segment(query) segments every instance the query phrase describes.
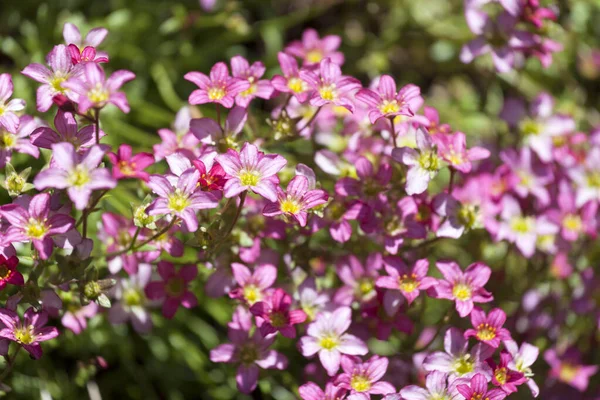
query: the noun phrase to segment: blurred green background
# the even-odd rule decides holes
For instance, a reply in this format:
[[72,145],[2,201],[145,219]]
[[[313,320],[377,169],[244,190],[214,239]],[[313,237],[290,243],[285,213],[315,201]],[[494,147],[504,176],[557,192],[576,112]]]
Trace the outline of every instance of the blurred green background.
[[[138,78],[124,87],[133,110],[127,116],[112,107],[103,112],[102,124],[109,144],[131,143],[135,149],[148,151],[159,140],[156,129],[168,127],[194,87],[182,77],[191,70],[207,72],[213,64],[239,54],[266,63],[268,78],[278,71],[276,55],[290,40],[299,39],[304,28],[313,27],[322,35],[335,34],[343,36],[342,50],[346,57],[344,72],[359,77],[364,83],[383,72],[392,74],[400,83],[415,83],[423,89],[427,104],[437,107],[443,120],[477,140],[491,141],[508,130],[496,117],[506,96],[522,94],[530,98],[543,89],[557,96],[559,110],[574,113],[582,131],[599,123],[600,67],[587,63],[592,50],[600,47],[600,0],[560,0],[560,23],[548,26],[550,36],[565,45],[565,51],[558,54],[552,67],[544,71],[536,60],[528,61],[524,73],[496,76],[487,57],[467,66],[457,61],[461,46],[473,37],[464,20],[462,0],[317,1],[295,0],[218,1],[213,12],[203,11],[196,0],[148,0],[66,1],[4,0],[0,6],[0,72],[12,73],[18,97],[28,100],[27,112],[35,115],[35,83],[18,73],[29,63],[42,61],[53,45],[62,43],[62,28],[65,21],[78,25],[84,35],[91,27],[104,26],[111,32],[101,48],[110,54],[109,72],[122,68],[134,71]],[[32,399],[46,393],[57,399],[84,399],[99,386],[104,399],[235,399],[244,397],[236,393],[233,368],[210,363],[207,351],[226,340],[224,327],[231,313],[230,301],[205,299],[200,283],[195,289],[201,305],[192,312],[180,309],[173,323],[157,317],[153,333],[141,338],[129,326],[112,327],[103,319],[97,317],[83,334],[76,336],[67,330],[58,340],[44,344],[45,356],[37,363],[21,357],[12,375],[13,398]],[[292,399],[304,361],[294,348],[294,342],[284,339],[279,344],[291,358],[291,369],[281,372],[269,372],[270,378],[262,380],[257,398]],[[498,267],[506,265],[500,250],[494,249],[480,255]],[[446,255],[464,259],[463,266],[478,257],[451,247],[443,250]],[[95,376],[92,358],[102,355],[111,367]],[[529,285],[516,274],[513,283],[517,292]],[[132,200],[126,196],[112,204],[116,209]],[[440,317],[439,310],[428,322],[435,323]],[[212,108],[201,109],[210,115]],[[518,272],[520,260],[513,267]]]

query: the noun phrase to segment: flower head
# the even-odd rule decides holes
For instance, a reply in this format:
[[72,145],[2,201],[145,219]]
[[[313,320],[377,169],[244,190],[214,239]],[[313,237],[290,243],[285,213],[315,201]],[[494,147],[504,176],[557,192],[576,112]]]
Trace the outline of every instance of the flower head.
[[343,399],[346,394],[347,390],[335,385],[331,382],[326,383],[325,392],[318,386],[314,382],[309,382],[299,387],[299,393],[302,400],[334,400]]
[[537,397],[539,393],[539,388],[532,378],[534,374],[530,368],[539,356],[539,348],[528,343],[522,343],[520,347],[512,340],[507,340],[502,343],[511,356],[511,360],[509,361],[508,366],[511,370],[520,372],[526,377],[526,382],[532,393],[533,397]]
[[341,43],[341,38],[336,35],[330,35],[320,38],[317,32],[313,29],[308,29],[303,32],[301,41],[295,41],[291,43],[285,48],[285,52],[303,60],[304,66],[312,66],[320,63],[324,58],[329,58],[338,65],[342,65],[344,61],[344,57],[342,53],[337,50]]
[[288,93],[296,97],[300,102],[304,102],[307,98],[309,94],[309,89],[308,85],[300,76],[298,64],[295,58],[283,52],[278,52],[278,59],[283,75],[274,75],[271,81],[273,87],[278,91],[284,93]]
[[247,108],[252,99],[258,97],[264,99],[269,99],[274,92],[274,88],[269,80],[261,80],[260,78],[263,76],[266,69],[263,63],[259,61],[250,65],[248,61],[243,57],[238,55],[232,58],[231,61],[232,74],[234,78],[245,80],[249,83],[249,88],[241,92],[236,97],[236,103],[238,106]]
[[9,100],[13,93],[13,87],[12,78],[10,74],[5,73],[0,75],[0,126],[2,126],[11,133],[16,133],[19,123],[19,118],[15,113],[21,111],[25,108],[25,101],[21,99],[15,99]]
[[[51,149],[53,144],[63,142],[67,142],[72,144],[77,152],[80,152],[91,147],[95,144],[95,129],[94,125],[87,125],[78,130],[78,125],[73,113],[60,110],[59,109],[54,119],[54,130],[46,126],[39,127],[32,132],[31,137],[31,142],[38,147],[47,149]],[[99,138],[105,137],[105,132],[99,131]]]
[[78,210],[83,210],[87,205],[92,191],[102,189],[111,189],[116,186],[116,182],[111,176],[107,169],[98,167],[105,153],[100,146],[95,145],[82,155],[77,153],[73,145],[67,142],[52,144],[53,156],[53,166],[39,173],[33,182],[37,190],[42,190],[48,188],[65,189]]
[[487,314],[479,308],[474,308],[470,315],[471,321],[474,328],[465,331],[464,338],[475,337],[480,341],[487,344],[492,347],[497,348],[502,340],[510,339],[510,332],[506,329],[502,327],[506,320],[506,315],[504,311],[498,308],[493,309]]
[[571,348],[561,354],[554,349],[549,349],[544,354],[544,359],[550,366],[549,376],[569,385],[581,392],[585,392],[589,384],[590,378],[596,374],[599,369],[599,365],[585,365],[581,363],[580,355],[575,349]]
[[260,265],[252,272],[249,268],[242,264],[238,263],[232,263],[231,266],[235,280],[239,287],[233,290],[229,293],[229,297],[242,299],[251,306],[255,303],[264,299],[267,294],[267,289],[271,287],[277,278],[277,270],[275,266],[268,264]]
[[420,107],[422,100],[419,87],[412,85],[406,85],[397,92],[395,80],[390,75],[382,75],[378,81],[377,91],[365,88],[361,89],[356,95],[356,98],[367,106],[370,120],[373,125],[379,118],[388,118],[400,115],[413,116],[418,107]]
[[251,190],[260,195],[273,202],[277,201],[277,185],[279,181],[276,174],[286,165],[287,160],[279,154],[266,155],[258,150],[256,146],[246,142],[239,153],[233,149],[229,149],[226,154],[218,155],[216,160],[224,170],[227,175],[228,179],[224,187],[224,197],[231,198],[247,190]]
[[387,358],[375,355],[363,363],[359,357],[343,355],[341,361],[341,365],[344,372],[336,377],[335,382],[339,387],[349,390],[351,395],[359,393],[366,395],[365,399],[370,399],[370,395],[383,395],[396,392],[394,386],[388,382],[380,380],[387,371],[389,362]]
[[141,179],[145,181],[149,180],[149,174],[143,171],[155,162],[154,157],[151,153],[141,152],[135,155],[132,155],[132,147],[126,144],[122,144],[119,148],[117,153],[108,153],[107,155],[113,165],[112,172],[114,178],[118,180],[128,178],[134,178]]
[[0,310],[0,321],[5,325],[0,331],[0,337],[8,339],[17,343],[23,347],[33,358],[37,359],[42,356],[42,349],[39,343],[56,337],[60,334],[55,327],[47,327],[45,326],[48,321],[48,315],[46,311],[36,312],[33,307],[24,312],[23,322],[14,311],[4,308]]
[[161,281],[152,281],[147,284],[145,288],[146,296],[151,300],[163,300],[162,312],[165,317],[170,319],[174,317],[179,305],[189,309],[197,306],[197,300],[194,294],[188,290],[188,285],[197,276],[197,266],[193,265],[187,265],[183,266],[177,271],[172,263],[165,261],[158,262],[158,271]]
[[507,395],[518,391],[517,386],[524,383],[528,380],[523,373],[510,369],[509,366],[513,360],[511,354],[505,350],[500,353],[500,363],[497,364],[492,358],[487,360],[488,365],[492,368],[493,373],[492,378],[492,383],[496,386],[500,387]]
[[21,273],[17,270],[17,266],[19,262],[18,258],[14,255],[7,258],[3,255],[0,254],[0,290],[4,289],[7,284],[22,286],[24,285],[24,279]]
[[488,383],[486,378],[481,374],[475,374],[470,380],[470,384],[461,384],[457,385],[457,389],[462,396],[467,400],[477,399],[494,400],[503,400],[507,395],[505,392],[499,389],[495,389],[488,390]]
[[210,77],[200,72],[189,72],[183,77],[187,80],[197,85],[200,88],[195,90],[190,94],[188,101],[193,105],[209,103],[216,103],[230,109],[234,103],[235,97],[244,91],[249,90],[251,85],[247,79],[243,79],[230,77],[227,65],[223,62],[219,62],[213,66],[210,72]]
[[35,158],[39,158],[39,150],[30,140],[30,136],[39,125],[40,127],[40,120],[27,115],[20,116],[17,132],[13,133],[9,131],[0,124],[0,168],[3,168],[11,159],[13,152],[22,153],[27,154]]
[[282,289],[278,288],[273,291],[269,296],[262,301],[254,303],[249,311],[257,317],[259,329],[262,335],[266,336],[279,331],[284,337],[294,338],[296,335],[296,331],[293,325],[301,323],[305,321],[307,317],[306,313],[302,310],[290,310],[292,301],[291,296]]
[[388,275],[379,277],[376,282],[376,286],[393,290],[400,291],[410,304],[417,298],[421,290],[426,290],[438,283],[435,278],[427,277],[429,262],[427,259],[423,259],[417,260],[412,268],[408,268],[399,258],[393,257],[385,257],[385,269]]
[[305,81],[313,91],[310,97],[310,106],[319,107],[329,104],[344,107],[353,113],[354,109],[354,105],[351,94],[360,88],[360,82],[355,78],[342,75],[341,68],[329,58],[326,58],[319,63],[319,73],[307,70],[302,70],[299,72],[301,79]]
[[457,384],[463,384],[469,382],[465,378],[452,380],[450,384],[447,382],[449,377],[447,373],[435,370],[426,375],[425,389],[415,385],[411,385],[403,388],[400,392],[401,398],[405,400],[460,400],[460,395],[456,389]]
[[464,133],[460,132],[456,132],[452,134],[439,134],[435,136],[436,143],[438,147],[438,152],[443,159],[451,166],[457,170],[466,173],[470,173],[472,166],[471,161],[482,160],[488,158],[490,154],[489,150],[479,147],[473,147],[467,150],[466,145],[466,137]]

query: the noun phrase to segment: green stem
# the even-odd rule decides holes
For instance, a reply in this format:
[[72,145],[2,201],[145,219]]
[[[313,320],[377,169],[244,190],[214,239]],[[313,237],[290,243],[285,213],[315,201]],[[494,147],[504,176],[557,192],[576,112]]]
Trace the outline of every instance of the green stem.
[[244,191],[244,192],[240,194],[240,202],[237,209],[235,216],[231,224],[224,237],[228,237],[231,232],[236,224],[241,214],[242,209],[247,195],[247,191]]
[[5,357],[7,361],[7,365],[4,370],[0,376],[0,382],[4,382],[5,379],[11,371],[14,366],[14,362],[15,362],[17,356],[21,349],[21,345],[16,345],[18,346],[12,356],[7,356]]
[[100,144],[100,132],[99,123],[100,109],[95,109],[95,117],[94,121],[95,127],[95,132],[96,144]]
[[136,240],[139,233],[140,228],[137,229],[132,241],[128,247],[124,249],[106,254],[106,258],[115,257],[126,253],[130,251],[134,251],[140,248],[154,240],[170,230],[174,226],[177,221],[177,217],[173,217],[170,223],[164,228],[151,237],[145,240],[138,244],[135,244],[135,240]]

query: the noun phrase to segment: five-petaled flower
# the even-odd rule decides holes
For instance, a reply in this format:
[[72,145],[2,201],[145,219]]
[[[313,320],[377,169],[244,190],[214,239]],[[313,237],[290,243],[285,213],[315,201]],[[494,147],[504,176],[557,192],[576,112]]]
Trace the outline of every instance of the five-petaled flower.
[[354,111],[354,104],[351,97],[352,93],[359,89],[361,85],[357,79],[349,76],[343,76],[339,65],[332,62],[330,58],[326,58],[320,62],[318,75],[317,72],[308,70],[300,70],[299,74],[301,79],[305,81],[313,91],[310,97],[310,106],[319,107],[329,104],[345,107],[352,112]]
[[194,90],[190,95],[188,100],[190,104],[195,105],[209,103],[216,103],[230,109],[234,104],[235,97],[244,91],[250,89],[250,82],[244,79],[236,78],[229,76],[229,72],[226,63],[220,62],[214,65],[210,72],[210,77],[200,72],[189,72],[183,76],[185,79],[197,85],[199,89]]
[[13,93],[13,87],[12,78],[10,74],[5,73],[0,75],[0,126],[4,126],[5,129],[12,133],[16,133],[19,123],[19,118],[15,113],[21,111],[25,108],[25,101],[21,99],[15,99],[9,100]]
[[477,307],[471,312],[470,317],[473,328],[467,330],[464,334],[465,338],[475,337],[480,341],[487,344],[492,347],[497,348],[502,340],[507,340],[511,338],[510,332],[505,328],[503,326],[506,320],[506,315],[504,311],[498,308],[494,308],[487,314],[481,309]]
[[197,306],[197,298],[188,288],[189,283],[197,276],[197,265],[187,265],[181,266],[177,272],[172,262],[162,261],[157,264],[157,269],[161,279],[160,281],[152,281],[147,284],[145,288],[146,296],[151,300],[163,300],[162,312],[165,317],[170,319],[174,317],[180,304],[187,309]]
[[24,286],[24,279],[22,274],[17,270],[17,266],[19,262],[18,258],[14,255],[7,258],[4,255],[0,254],[0,290],[4,289],[8,283],[9,284],[19,286]]
[[132,155],[132,149],[130,145],[126,144],[122,144],[119,148],[117,153],[108,153],[107,155],[113,165],[112,172],[114,178],[118,180],[128,178],[137,178],[148,182],[149,174],[143,170],[145,169],[154,163],[154,157],[151,153],[141,152],[135,155]]
[[383,117],[388,118],[395,117],[399,115],[413,116],[417,109],[422,103],[422,99],[420,95],[420,88],[415,85],[410,84],[403,87],[397,92],[395,80],[389,75],[382,75],[379,80],[376,91],[366,88],[361,89],[356,95],[356,99],[362,102],[367,106],[369,118],[373,124],[379,119]]
[[360,358],[355,356],[349,356],[343,355],[341,361],[343,373],[337,376],[334,382],[340,387],[349,390],[350,396],[355,395],[352,399],[359,400],[363,399],[367,400],[371,398],[370,395],[385,395],[396,392],[394,387],[391,383],[384,381],[380,381],[387,370],[389,362],[387,358],[375,355],[363,363]]
[[385,269],[389,276],[381,276],[377,278],[376,285],[378,287],[399,291],[407,300],[410,305],[418,296],[421,290],[426,290],[439,283],[435,278],[427,277],[429,262],[427,259],[421,259],[416,261],[413,268],[408,268],[398,257],[384,257]]
[[307,317],[306,313],[302,309],[290,310],[291,306],[292,300],[290,295],[286,293],[283,289],[277,288],[266,298],[262,301],[254,303],[249,311],[257,317],[257,324],[262,335],[266,336],[279,331],[284,337],[294,338],[296,335],[296,331],[293,325],[301,323],[305,321]]
[[48,320],[48,315],[46,311],[36,312],[32,306],[24,314],[23,321],[21,321],[18,315],[12,310],[5,308],[0,309],[0,321],[5,325],[0,331],[0,337],[16,342],[24,348],[35,359],[41,358],[42,350],[40,343],[57,337],[59,334],[58,330],[54,327],[45,326]]

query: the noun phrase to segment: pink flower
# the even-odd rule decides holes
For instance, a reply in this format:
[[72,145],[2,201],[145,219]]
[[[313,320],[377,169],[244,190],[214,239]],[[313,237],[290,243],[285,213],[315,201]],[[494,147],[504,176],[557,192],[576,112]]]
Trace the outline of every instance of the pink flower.
[[3,255],[0,254],[0,290],[4,289],[7,284],[22,286],[24,285],[24,279],[22,274],[17,270],[17,266],[19,262],[18,258],[14,255],[7,258]]
[[294,41],[285,48],[285,52],[299,58],[301,58],[306,66],[311,66],[319,63],[324,59],[329,57],[335,64],[342,65],[344,61],[344,57],[342,53],[337,51],[341,43],[341,38],[336,35],[327,35],[321,39],[315,29],[307,29],[303,32],[301,41]]
[[435,278],[427,277],[429,262],[427,259],[421,259],[416,261],[412,269],[409,269],[402,260],[396,257],[384,257],[385,269],[389,276],[380,276],[376,282],[376,286],[400,292],[407,300],[409,305],[417,298],[421,290],[425,290],[439,283]]
[[191,131],[192,109],[186,106],[181,108],[177,113],[173,125],[173,129],[159,129],[158,134],[161,140],[160,143],[153,146],[154,154],[157,161],[163,160],[166,156],[176,153],[181,153],[191,160],[199,155],[198,146],[200,142]]
[[198,183],[202,189],[210,191],[215,190],[222,190],[227,180],[226,173],[219,163],[215,162],[217,154],[215,151],[204,155],[198,159],[191,162],[198,171],[200,175]]
[[72,91],[71,99],[78,103],[79,113],[85,113],[91,108],[100,109],[109,104],[113,104],[126,114],[130,109],[125,93],[118,91],[123,84],[135,78],[135,74],[130,71],[124,70],[117,70],[107,79],[104,71],[102,67],[95,63],[86,63],[83,68],[85,80],[78,77],[70,79],[62,85]]
[[377,87],[377,91],[365,88],[361,89],[356,95],[356,99],[367,105],[370,120],[372,124],[381,118],[388,118],[403,115],[412,117],[422,102],[420,94],[420,88],[411,84],[405,86],[397,92],[395,80],[388,75],[382,75],[379,80]]
[[506,315],[504,311],[498,308],[494,308],[487,315],[484,311],[477,307],[471,312],[470,317],[474,329],[468,329],[464,334],[465,338],[475,337],[482,342],[487,344],[493,348],[497,348],[502,340],[506,340],[510,339],[510,332],[506,329],[502,327],[506,320]]
[[40,64],[34,63],[29,65],[22,70],[22,74],[43,84],[37,91],[37,109],[41,112],[46,112],[53,105],[53,98],[57,95],[66,95],[68,98],[71,94],[71,90],[64,85],[68,79],[79,76],[83,70],[77,66],[73,66],[68,48],[64,45],[56,45],[48,55],[47,59],[50,69]]
[[159,261],[157,269],[162,280],[149,282],[145,288],[146,296],[151,300],[164,300],[162,308],[162,312],[165,317],[169,319],[173,318],[180,304],[187,309],[197,306],[197,300],[194,294],[188,290],[188,285],[197,275],[197,265],[187,265],[183,266],[176,272],[173,264],[166,261]]
[[318,386],[314,382],[309,382],[299,387],[299,393],[302,400],[333,400],[344,399],[346,394],[347,390],[335,385],[331,382],[326,383],[325,392]]
[[114,178],[118,180],[128,178],[135,178],[147,181],[149,180],[149,174],[143,170],[155,163],[154,157],[151,153],[142,152],[132,156],[132,147],[126,144],[122,144],[119,148],[117,153],[108,153],[107,155],[113,165],[112,172]]
[[24,317],[22,322],[17,314],[13,311],[9,309],[0,309],[0,321],[5,325],[0,331],[0,337],[8,339],[19,344],[35,359],[41,358],[42,353],[42,349],[39,343],[56,337],[60,334],[55,327],[45,327],[48,320],[48,315],[46,311],[36,312],[33,307],[24,312]]
[[40,120],[27,115],[20,116],[17,132],[12,133],[4,129],[0,125],[0,168],[4,168],[7,162],[11,161],[12,153],[14,152],[27,154],[35,158],[39,158],[39,149],[31,143],[30,136],[40,124]]
[[493,373],[492,378],[492,382],[494,385],[499,387],[508,395],[517,391],[517,387],[527,381],[527,379],[523,373],[509,369],[509,365],[513,359],[510,353],[504,350],[500,354],[500,363],[497,365],[493,359],[488,359],[487,362],[492,369]]
[[292,300],[290,295],[283,290],[279,288],[274,290],[272,294],[263,301],[256,302],[250,307],[250,312],[257,317],[257,323],[261,333],[264,337],[278,331],[285,337],[292,338],[296,338],[296,329],[292,326],[301,323],[305,321],[307,317],[306,313],[301,310],[290,310]]
[[310,357],[318,353],[321,363],[326,370],[329,376],[335,375],[339,368],[342,354],[353,355],[367,355],[368,349],[364,342],[355,336],[344,332],[350,327],[352,310],[348,307],[341,307],[332,312],[322,312],[315,321],[308,326],[307,335],[301,338],[298,343],[301,353],[306,357]]
[[488,390],[488,386],[487,379],[481,374],[477,374],[471,378],[469,385],[465,384],[458,384],[457,389],[462,396],[467,400],[477,399],[496,400],[503,400],[507,395],[505,392],[499,389],[494,389]]
[[71,56],[71,60],[74,66],[81,63],[91,62],[100,63],[107,63],[109,60],[107,55],[103,52],[97,52],[95,48],[91,46],[86,46],[85,48],[81,49],[77,46],[73,44],[69,44],[68,49]]
[[549,376],[567,384],[582,392],[586,392],[591,377],[597,373],[599,369],[599,365],[583,365],[580,360],[580,356],[578,352],[571,347],[563,354],[558,354],[555,349],[549,349],[544,354],[544,359],[550,366]]
[[490,381],[492,373],[491,369],[485,361],[494,354],[495,349],[485,344],[481,343],[477,344],[468,352],[468,340],[465,339],[462,331],[453,327],[446,331],[444,338],[444,352],[435,352],[428,355],[423,362],[423,368],[429,372],[438,371],[448,373],[450,378],[470,378],[476,374],[483,374]]
[[456,262],[447,261],[445,262],[437,262],[436,265],[444,277],[444,280],[440,280],[435,288],[437,297],[456,301],[456,309],[461,317],[469,315],[473,309],[475,302],[482,303],[486,303],[493,300],[492,294],[485,290],[483,287],[489,280],[491,273],[491,269],[483,263],[474,263],[468,266],[464,273]]
[[251,306],[255,303],[264,299],[267,295],[266,291],[273,285],[277,277],[277,270],[275,266],[268,264],[260,265],[252,273],[249,268],[242,264],[238,263],[232,263],[231,267],[235,281],[239,287],[233,290],[229,294],[230,297],[236,299],[242,299]]
[[438,147],[438,154],[451,166],[457,170],[464,173],[470,173],[472,166],[471,161],[481,160],[489,158],[490,154],[489,150],[479,147],[473,147],[467,150],[466,145],[466,137],[464,133],[460,132],[456,132],[452,134],[439,134],[435,136],[435,141]]
[[269,80],[260,80],[266,69],[263,63],[259,61],[249,65],[249,62],[243,57],[238,55],[231,59],[231,64],[232,74],[234,78],[238,78],[247,81],[249,85],[248,89],[241,92],[236,96],[236,104],[241,107],[247,108],[252,99],[256,97],[264,99],[269,99],[273,93],[274,89]]
[[365,362],[362,362],[360,358],[352,356],[347,356],[343,355],[341,361],[341,365],[344,372],[335,378],[335,382],[339,387],[349,390],[351,398],[357,400],[367,400],[371,398],[371,395],[385,395],[396,391],[393,385],[385,381],[380,380],[386,372],[388,367],[388,358],[375,355]]
[[329,58],[326,58],[319,63],[319,74],[313,71],[303,70],[299,72],[301,79],[305,81],[313,91],[310,97],[310,105],[317,107],[321,107],[327,104],[332,104],[347,108],[350,112],[354,112],[354,105],[352,99],[352,93],[361,87],[360,82],[355,78],[348,76],[343,76],[339,65],[335,63]]
[[382,267],[382,257],[380,253],[373,253],[368,256],[363,265],[359,259],[352,254],[342,258],[336,264],[336,271],[338,276],[344,285],[336,291],[334,301],[339,304],[349,306],[356,300],[362,303],[367,303],[376,296],[375,283],[379,276],[379,272]]
[[[94,125],[87,125],[78,130],[78,125],[74,115],[70,112],[65,112],[59,109],[54,119],[55,130],[45,126],[40,127],[34,130],[31,135],[31,142],[38,147],[47,149],[51,149],[53,144],[64,142],[69,142],[75,146],[75,150],[79,152],[89,148],[95,144],[95,129]],[[99,137],[101,138],[105,136],[104,132],[100,130]]]
[[458,385],[470,382],[465,378],[452,380],[450,384],[448,384],[448,374],[440,371],[435,370],[426,375],[425,388],[414,385],[407,386],[400,390],[401,399],[406,400],[458,400],[460,395],[455,387]]
[[238,307],[234,313],[232,321],[228,323],[229,330],[228,337],[232,343],[222,344],[218,346],[210,351],[210,361],[215,362],[231,363],[238,365],[236,377],[237,388],[243,393],[251,393],[257,386],[259,372],[259,368],[284,370],[288,364],[287,358],[274,350],[269,349],[275,339],[275,336],[268,337],[264,337],[256,330],[251,337],[249,332],[252,327],[251,314],[242,307]]
[[96,28],[92,29],[87,33],[86,38],[82,40],[81,34],[77,26],[71,23],[65,23],[63,30],[63,37],[67,45],[72,44],[76,45],[78,47],[85,47],[89,46],[94,47],[98,47],[104,40],[108,33],[108,30],[104,28]]
[[561,235],[563,239],[572,242],[577,240],[581,234],[587,234],[595,237],[597,233],[596,229],[597,221],[595,217],[598,209],[598,202],[586,202],[580,210],[576,205],[575,200],[575,194],[570,184],[565,181],[561,181],[559,185],[559,189],[557,197],[557,208],[548,211],[547,215],[552,222],[561,228]]
[[328,199],[328,195],[324,190],[318,189],[309,190],[309,181],[305,176],[297,175],[288,183],[286,193],[277,186],[277,202],[270,203],[265,206],[263,210],[263,215],[270,217],[282,215],[293,218],[303,227],[307,225],[308,210],[326,203]]
[[90,319],[98,313],[99,306],[94,302],[92,302],[86,305],[77,309],[69,308],[69,311],[66,311],[61,319],[61,322],[64,327],[71,330],[74,334],[78,335],[87,328],[87,319]]
[[279,181],[276,174],[286,165],[287,160],[279,154],[266,155],[258,150],[256,146],[246,142],[239,153],[232,149],[228,149],[227,153],[217,156],[216,161],[221,165],[228,177],[228,179],[224,187],[224,197],[231,198],[245,191],[250,190],[264,197],[272,202],[277,202],[277,185]]
[[140,264],[137,272],[131,274],[126,278],[119,279],[114,289],[114,296],[117,301],[113,303],[109,311],[109,321],[113,324],[123,324],[130,320],[135,331],[139,333],[148,333],[152,328],[152,320],[148,308],[148,300],[145,295],[144,288],[150,280],[152,272],[152,266],[149,264]]
[[37,190],[42,190],[48,188],[65,189],[78,210],[83,210],[87,205],[92,191],[102,189],[113,189],[116,185],[116,181],[112,178],[108,169],[98,167],[105,153],[100,146],[94,145],[83,155],[78,154],[72,144],[67,142],[52,144],[53,156],[53,166],[37,174],[33,182]]
[[189,129],[199,141],[211,143],[211,142],[218,143],[221,139],[226,138],[233,139],[240,134],[246,123],[248,116],[247,110],[244,107],[236,106],[229,111],[223,127],[220,126],[218,122],[211,118],[205,117],[192,119],[189,123]]
[[189,72],[183,77],[187,80],[197,85],[200,88],[195,90],[190,94],[188,101],[193,105],[209,103],[215,103],[220,104],[226,108],[230,108],[233,106],[235,97],[244,91],[250,89],[250,84],[248,80],[230,77],[227,65],[222,62],[214,64],[210,72],[210,77],[200,72]]
[[278,52],[278,59],[283,75],[284,76],[278,75],[273,76],[271,83],[276,90],[283,93],[289,93],[295,96],[301,103],[305,102],[309,94],[309,89],[308,85],[300,76],[298,64],[295,58],[283,52]]
[[75,223],[74,219],[68,215],[58,213],[50,216],[50,195],[46,193],[41,193],[32,198],[27,209],[17,204],[9,204],[0,207],[0,215],[9,222],[10,226],[6,232],[5,239],[9,242],[24,242],[31,241],[36,249],[39,253],[41,259],[47,259],[51,255],[54,244],[52,238],[55,235],[65,234],[74,227]]
[[392,158],[408,167],[408,171],[406,177],[406,193],[410,195],[423,193],[428,189],[429,181],[435,177],[442,166],[442,160],[438,155],[433,142],[429,134],[421,129],[416,130],[416,138],[418,150],[408,147],[395,148],[392,152]]
[[502,343],[511,356],[511,360],[509,360],[508,366],[511,370],[520,372],[525,376],[526,382],[532,393],[533,397],[537,397],[539,394],[539,388],[532,378],[534,374],[530,368],[539,356],[539,348],[528,343],[522,343],[520,348],[514,340],[507,340]]
[[198,220],[196,214],[197,210],[216,208],[218,206],[220,198],[215,192],[204,192],[198,189],[198,181],[200,177],[200,173],[195,169],[189,169],[181,174],[176,180],[170,180],[161,175],[151,175],[147,184],[150,189],[159,196],[148,208],[149,215],[154,215],[171,214],[180,217],[190,232],[195,232],[198,227]]
[[25,107],[25,101],[21,99],[15,99],[9,100],[13,93],[13,87],[12,78],[10,74],[5,73],[0,75],[0,126],[2,126],[12,133],[16,133],[19,123],[19,118],[15,112],[22,111]]

